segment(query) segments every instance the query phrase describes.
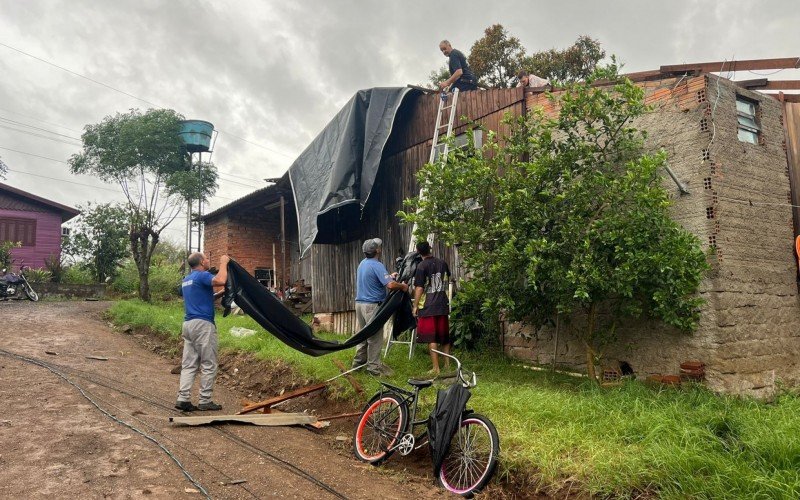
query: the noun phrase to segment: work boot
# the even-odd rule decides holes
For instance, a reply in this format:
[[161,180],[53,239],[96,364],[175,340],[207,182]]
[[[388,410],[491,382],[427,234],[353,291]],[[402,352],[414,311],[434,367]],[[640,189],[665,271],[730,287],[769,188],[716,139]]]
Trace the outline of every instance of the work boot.
[[190,402],[192,401],[177,401],[175,405],[175,408],[182,411],[189,412],[195,411],[199,408]]
[[197,409],[201,411],[217,411],[222,409],[222,406],[213,402],[214,401],[212,401],[204,403],[200,403],[197,408]]

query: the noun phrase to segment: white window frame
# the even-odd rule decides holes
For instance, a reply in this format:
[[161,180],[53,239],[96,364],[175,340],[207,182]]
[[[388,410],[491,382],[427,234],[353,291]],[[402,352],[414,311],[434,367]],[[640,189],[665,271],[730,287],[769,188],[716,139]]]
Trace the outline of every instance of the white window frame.
[[760,125],[758,122],[758,110],[759,102],[736,94],[736,101],[737,129],[737,136],[739,141],[754,144],[758,144],[761,131]]

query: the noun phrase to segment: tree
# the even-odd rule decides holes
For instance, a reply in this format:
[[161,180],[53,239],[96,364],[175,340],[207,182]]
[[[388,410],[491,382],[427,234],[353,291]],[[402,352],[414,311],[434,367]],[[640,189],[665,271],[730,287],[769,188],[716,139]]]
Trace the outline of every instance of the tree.
[[71,222],[72,233],[64,239],[61,250],[75,260],[83,262],[91,272],[97,282],[103,282],[109,277],[115,277],[118,273],[119,264],[129,253],[129,213],[125,206],[107,203],[93,205],[90,201],[86,206],[80,207],[81,215]]
[[472,45],[468,59],[468,63],[478,79],[492,87],[510,87],[516,83],[516,73],[521,67],[525,54],[525,50],[518,38],[510,35],[506,29],[499,23],[486,28],[484,36]]
[[524,70],[555,82],[564,83],[569,83],[589,78],[592,74],[600,61],[606,56],[605,52],[598,41],[586,35],[579,37],[573,45],[563,50],[552,49],[535,53],[523,59],[520,64]]
[[107,117],[100,123],[86,126],[82,135],[83,147],[81,152],[70,158],[71,173],[95,175],[103,181],[119,183],[126,198],[125,205],[129,219],[129,238],[132,254],[139,273],[139,295],[142,300],[150,301],[150,293],[148,279],[151,258],[159,241],[161,232],[174,220],[188,199],[208,199],[216,189],[217,172],[212,163],[205,163],[191,166],[178,134],[182,116],[172,110],[152,109],[143,113],[138,110]]
[[[464,292],[482,301],[484,313],[541,326],[558,318],[583,317],[587,325],[581,334],[586,346],[588,373],[595,379],[595,363],[603,346],[613,340],[618,322],[624,318],[648,316],[688,332],[697,326],[701,302],[696,293],[708,264],[698,239],[669,217],[670,200],[659,173],[667,158],[663,152],[648,154],[643,151],[643,133],[631,126],[632,120],[646,111],[642,89],[626,79],[620,81],[615,64],[594,72],[586,81],[570,84],[562,95],[552,97],[559,115],[547,116],[538,108],[527,117],[507,118],[512,134],[502,140],[490,132],[480,155],[455,149],[447,162],[425,165],[418,174],[426,197],[407,201],[417,211],[399,214],[402,219],[418,224],[417,238],[433,232],[447,245],[460,243],[459,252],[467,272],[473,276]],[[617,82],[611,90],[590,85],[599,78]]]
[[5,175],[6,175],[8,171],[8,167],[7,166],[2,160],[2,158],[0,158],[0,179],[5,179]]
[[438,90],[439,88],[439,83],[447,80],[450,76],[449,70],[447,65],[444,65],[437,70],[433,70],[429,75],[430,88]]

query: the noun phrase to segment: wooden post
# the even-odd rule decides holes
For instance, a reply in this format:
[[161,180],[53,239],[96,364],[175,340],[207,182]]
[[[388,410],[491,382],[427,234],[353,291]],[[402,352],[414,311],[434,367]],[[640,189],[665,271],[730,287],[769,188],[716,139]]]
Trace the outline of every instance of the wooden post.
[[285,221],[285,200],[283,195],[281,195],[280,200],[280,213],[281,235],[282,268],[281,279],[282,279],[281,288],[282,289],[286,282],[286,254]]
[[278,289],[277,282],[277,276],[276,253],[276,246],[274,242],[272,244],[272,268],[273,274],[272,281],[273,287],[276,293]]

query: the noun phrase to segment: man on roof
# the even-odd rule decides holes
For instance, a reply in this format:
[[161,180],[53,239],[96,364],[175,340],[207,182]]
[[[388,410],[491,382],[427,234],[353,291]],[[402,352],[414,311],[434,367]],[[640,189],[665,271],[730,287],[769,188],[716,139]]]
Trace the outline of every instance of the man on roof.
[[524,70],[520,70],[517,75],[518,82],[517,87],[531,88],[538,89],[544,89],[550,86],[550,81],[528,72]]
[[446,80],[439,83],[439,87],[443,90],[450,88],[457,88],[461,91],[472,90],[477,90],[477,79],[467,63],[467,59],[461,51],[454,49],[448,40],[442,40],[439,45],[440,50],[448,59],[448,63],[449,71],[451,76]]

